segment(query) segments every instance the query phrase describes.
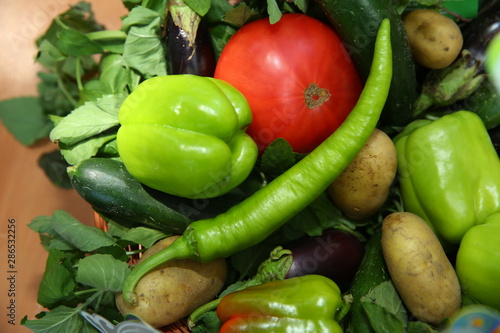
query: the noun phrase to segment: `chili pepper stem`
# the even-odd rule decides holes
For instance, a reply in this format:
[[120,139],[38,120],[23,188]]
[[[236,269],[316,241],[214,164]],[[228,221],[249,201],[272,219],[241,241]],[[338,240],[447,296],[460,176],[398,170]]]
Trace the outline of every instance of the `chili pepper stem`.
[[199,317],[205,313],[216,309],[219,304],[222,298],[218,298],[201,306],[191,313],[191,314],[188,319],[188,327],[191,329],[195,326],[197,321],[198,321]]
[[135,291],[135,287],[141,278],[155,268],[166,262],[177,259],[191,259],[196,257],[195,251],[189,242],[186,238],[181,237],[176,240],[168,247],[148,258],[134,268],[125,281],[122,288],[123,292],[123,297],[126,302],[134,306],[138,305],[138,300]]

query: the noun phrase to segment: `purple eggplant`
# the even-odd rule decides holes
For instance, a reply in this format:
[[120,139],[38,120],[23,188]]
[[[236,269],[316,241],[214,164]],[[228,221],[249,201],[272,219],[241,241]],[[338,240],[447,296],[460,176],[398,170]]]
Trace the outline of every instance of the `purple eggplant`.
[[495,0],[486,4],[482,9],[479,15],[473,20],[462,28],[464,41],[463,48],[468,50],[472,54],[473,60],[481,62],[480,63],[479,73],[484,72],[484,64],[486,48],[493,37],[500,32],[500,0]]
[[[190,74],[210,77],[214,74],[216,62],[215,55],[209,31],[203,20],[201,20],[195,32],[188,31],[177,25],[169,14],[167,21],[166,35],[165,39],[166,47],[166,55],[169,74]],[[192,33],[196,35],[193,42],[189,37]]]
[[310,274],[317,274],[325,276],[335,281],[341,290],[346,290],[354,277],[364,256],[364,245],[355,234],[340,230],[330,229],[324,231],[322,235],[314,237],[307,237],[294,241],[284,247],[292,251],[293,261],[292,265],[286,276],[288,278]]

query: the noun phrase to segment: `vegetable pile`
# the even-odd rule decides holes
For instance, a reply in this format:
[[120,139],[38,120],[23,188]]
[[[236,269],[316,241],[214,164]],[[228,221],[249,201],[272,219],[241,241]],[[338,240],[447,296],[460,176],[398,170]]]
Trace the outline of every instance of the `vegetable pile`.
[[[478,1],[475,11],[446,1],[323,0],[261,1],[123,0],[129,10],[119,31],[107,30],[95,20],[89,4],[82,1],[56,17],[44,36],[38,39],[37,61],[43,65],[39,96],[0,102],[2,121],[20,141],[28,145],[46,136],[58,144],[58,150],[40,159],[53,183],[73,189],[90,204],[105,226],[85,226],[63,210],[35,218],[29,225],[49,253],[37,300],[46,309],[35,318],[24,318],[22,324],[35,332],[104,332],[97,319],[115,326],[139,325],[144,332],[167,331],[176,323],[196,333],[235,332],[437,332],[480,323],[460,319],[481,307],[476,316],[500,316],[500,245],[500,161],[497,147],[500,113],[495,40],[500,24],[500,1]],[[17,119],[31,125],[21,128],[12,114],[24,109]]]

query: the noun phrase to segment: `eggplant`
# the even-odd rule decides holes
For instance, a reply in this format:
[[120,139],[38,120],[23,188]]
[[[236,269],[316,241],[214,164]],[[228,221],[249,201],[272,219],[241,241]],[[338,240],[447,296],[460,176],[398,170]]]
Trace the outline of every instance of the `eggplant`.
[[190,74],[209,77],[213,76],[216,63],[214,50],[209,32],[205,22],[201,20],[195,33],[194,43],[190,40],[188,31],[177,25],[170,15],[167,17],[167,24],[165,41],[166,45],[166,55],[169,74]]
[[347,290],[355,275],[364,256],[365,250],[364,245],[357,236],[349,232],[335,229],[329,229],[324,231],[322,235],[313,237],[305,237],[292,242],[283,247],[292,251],[293,262],[285,278],[290,278],[310,274],[317,274],[325,276],[333,280],[339,287],[343,291]]
[[480,61],[479,73],[484,73],[484,64],[486,49],[490,41],[496,34],[500,32],[500,0],[496,0],[490,2],[483,7],[479,15],[469,23],[462,28],[463,36],[463,48],[469,51],[472,55],[475,61]]

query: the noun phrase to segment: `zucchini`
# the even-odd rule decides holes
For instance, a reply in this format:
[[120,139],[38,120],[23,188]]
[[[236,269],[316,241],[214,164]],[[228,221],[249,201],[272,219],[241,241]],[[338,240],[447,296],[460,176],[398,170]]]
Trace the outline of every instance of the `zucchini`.
[[173,196],[144,186],[129,173],[121,161],[108,158],[91,158],[67,169],[73,187],[80,196],[92,206],[95,211],[116,221],[129,225],[142,225],[170,233],[181,234],[192,221],[216,216],[247,197],[254,189],[249,192],[238,188],[221,197],[209,199],[189,199]]
[[393,71],[395,74],[392,79],[389,95],[381,117],[379,126],[404,126],[412,120],[412,107],[417,95],[417,82],[415,65],[404,25],[401,17],[398,13],[392,0],[315,0],[328,20],[339,34],[360,74],[361,78],[365,81],[368,76],[373,56],[375,37],[380,24],[384,18],[389,18],[391,22],[391,37],[393,53]]
[[356,274],[350,287],[349,291],[352,296],[352,304],[349,313],[345,319],[346,324],[345,333],[370,333],[374,332],[361,302],[362,297],[368,294],[371,289],[377,286],[382,282],[390,280],[390,276],[386,266],[381,247],[381,229],[377,229],[375,233],[369,240],[365,249],[365,255]]

